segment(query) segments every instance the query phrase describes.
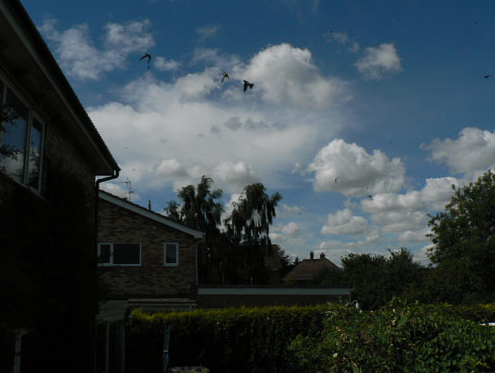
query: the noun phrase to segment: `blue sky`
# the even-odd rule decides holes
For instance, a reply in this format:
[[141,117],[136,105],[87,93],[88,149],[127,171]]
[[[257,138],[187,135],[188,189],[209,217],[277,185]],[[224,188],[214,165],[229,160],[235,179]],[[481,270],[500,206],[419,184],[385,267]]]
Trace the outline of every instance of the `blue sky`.
[[[493,1],[338,1],[310,0],[224,1],[168,0],[55,1],[21,0],[123,171],[119,179],[101,187],[120,196],[125,194],[127,178],[132,182],[133,201],[144,206],[150,198],[155,211],[161,211],[181,186],[198,183],[202,175],[213,177],[216,187],[224,190],[223,202],[229,206],[246,184],[262,181],[271,193],[278,191],[283,195],[271,232],[271,239],[291,254],[307,259],[309,251],[322,252],[336,263],[349,252],[387,254],[387,249],[409,248],[419,262],[427,263],[427,214],[442,209],[451,197],[451,184],[460,185],[472,181],[495,164],[495,17]],[[243,93],[242,79],[255,83],[253,89]],[[147,52],[153,57],[148,69],[147,60],[138,61]],[[231,78],[221,84],[221,70],[228,72]]]

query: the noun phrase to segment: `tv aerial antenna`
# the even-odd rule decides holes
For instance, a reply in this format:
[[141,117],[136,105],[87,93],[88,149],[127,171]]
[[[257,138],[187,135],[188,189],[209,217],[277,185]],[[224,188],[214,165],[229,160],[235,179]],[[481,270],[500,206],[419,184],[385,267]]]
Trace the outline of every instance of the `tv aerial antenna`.
[[126,181],[120,182],[118,183],[122,184],[126,184],[128,188],[127,192],[128,194],[128,201],[131,202],[131,194],[134,193],[131,189],[131,182],[128,177],[127,179],[126,177]]

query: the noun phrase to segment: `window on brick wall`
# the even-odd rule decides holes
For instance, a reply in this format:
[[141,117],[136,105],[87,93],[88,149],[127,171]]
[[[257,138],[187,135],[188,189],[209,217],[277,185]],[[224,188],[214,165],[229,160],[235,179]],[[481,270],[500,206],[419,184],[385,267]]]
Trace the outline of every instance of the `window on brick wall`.
[[178,266],[179,264],[179,247],[178,243],[165,243],[164,246],[164,266]]
[[98,264],[101,266],[141,266],[141,243],[100,243],[98,247]]
[[0,104],[1,114],[0,141],[0,171],[4,173],[16,181],[38,192],[41,190],[41,180],[43,133],[43,125],[36,115],[13,91],[0,81]]

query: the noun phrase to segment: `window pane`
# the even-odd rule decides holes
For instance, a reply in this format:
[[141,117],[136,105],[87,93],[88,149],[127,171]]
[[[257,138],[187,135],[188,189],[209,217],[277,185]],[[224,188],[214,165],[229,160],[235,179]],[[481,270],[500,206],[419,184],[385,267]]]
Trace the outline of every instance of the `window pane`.
[[23,183],[24,177],[24,156],[26,137],[26,132],[28,120],[28,110],[16,96],[10,91],[8,91],[3,114],[7,116],[5,120],[4,118],[2,140],[0,146],[0,169],[11,176],[19,182]]
[[114,264],[140,264],[140,244],[114,244],[113,259]]
[[165,244],[165,264],[176,264],[177,262],[177,244]]
[[34,119],[31,129],[30,142],[29,154],[28,167],[28,185],[37,190],[39,190],[39,184],[41,153],[42,131],[42,126]]
[[110,263],[110,261],[111,249],[110,244],[100,244],[99,260],[97,261],[101,264],[106,264]]

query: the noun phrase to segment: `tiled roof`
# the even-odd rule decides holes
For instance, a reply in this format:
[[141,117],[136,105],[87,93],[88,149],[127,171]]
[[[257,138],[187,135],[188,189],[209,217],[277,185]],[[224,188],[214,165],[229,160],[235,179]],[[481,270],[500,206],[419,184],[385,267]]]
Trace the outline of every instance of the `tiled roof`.
[[295,266],[282,280],[285,282],[291,282],[298,281],[311,280],[315,278],[321,271],[326,270],[330,270],[339,269],[336,265],[329,260],[324,257],[317,259],[305,259]]

